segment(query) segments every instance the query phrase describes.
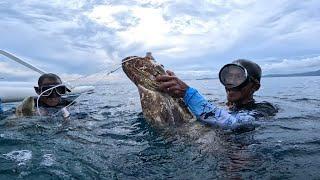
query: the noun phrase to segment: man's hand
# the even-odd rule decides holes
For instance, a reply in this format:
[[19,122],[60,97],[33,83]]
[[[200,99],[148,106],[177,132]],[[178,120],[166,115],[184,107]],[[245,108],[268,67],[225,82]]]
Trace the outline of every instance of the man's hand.
[[167,93],[174,97],[181,97],[183,98],[187,89],[188,89],[188,85],[181,80],[177,77],[176,77],[174,73],[168,70],[167,73],[167,75],[163,75],[157,76],[156,80],[159,82],[160,82],[159,90]]

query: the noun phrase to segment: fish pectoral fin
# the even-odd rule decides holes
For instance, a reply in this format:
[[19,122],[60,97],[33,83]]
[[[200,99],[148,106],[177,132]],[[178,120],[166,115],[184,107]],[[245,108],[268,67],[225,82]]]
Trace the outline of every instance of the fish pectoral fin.
[[29,116],[33,116],[35,111],[32,109],[25,109],[17,108],[15,113],[16,115],[16,116],[20,117]]
[[32,97],[28,97],[24,99],[21,104],[17,106],[16,111],[16,115],[20,117],[23,116],[31,116],[33,115],[35,111],[34,108],[34,98]]

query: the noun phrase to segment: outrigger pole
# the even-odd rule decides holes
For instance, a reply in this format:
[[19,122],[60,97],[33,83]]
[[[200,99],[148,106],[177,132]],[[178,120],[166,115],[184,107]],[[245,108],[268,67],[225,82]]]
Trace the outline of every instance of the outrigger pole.
[[45,72],[34,66],[26,62],[11,54],[7,52],[0,49],[0,54],[1,54],[18,63],[28,68],[41,74],[45,74]]

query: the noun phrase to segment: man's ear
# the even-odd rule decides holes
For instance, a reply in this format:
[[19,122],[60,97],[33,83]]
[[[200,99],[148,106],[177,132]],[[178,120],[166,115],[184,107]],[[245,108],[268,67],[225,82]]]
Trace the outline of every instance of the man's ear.
[[254,82],[253,89],[256,91],[258,91],[261,85],[259,81],[255,81],[257,82]]
[[39,95],[40,93],[40,91],[39,87],[34,86],[36,87],[34,87],[36,93]]

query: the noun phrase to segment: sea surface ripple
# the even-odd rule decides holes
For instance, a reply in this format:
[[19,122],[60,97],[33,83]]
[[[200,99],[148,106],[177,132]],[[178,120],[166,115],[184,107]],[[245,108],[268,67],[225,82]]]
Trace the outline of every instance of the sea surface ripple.
[[[314,179],[320,177],[318,169],[320,165],[320,77],[284,77],[280,78],[263,78],[262,87],[255,97],[257,101],[269,101],[279,107],[279,113],[274,117],[257,121],[257,128],[253,131],[242,133],[235,133],[196,125],[194,129],[185,127],[161,129],[156,128],[146,122],[141,112],[139,97],[136,87],[130,81],[116,82],[97,86],[95,92],[81,96],[77,103],[70,109],[72,116],[68,122],[59,117],[53,118],[42,117],[24,118],[7,117],[0,120],[0,179],[127,179],[254,179]],[[223,88],[217,80],[187,80],[188,84],[200,90],[210,100],[222,106],[225,101],[225,93]],[[7,104],[6,108],[14,105]]]

